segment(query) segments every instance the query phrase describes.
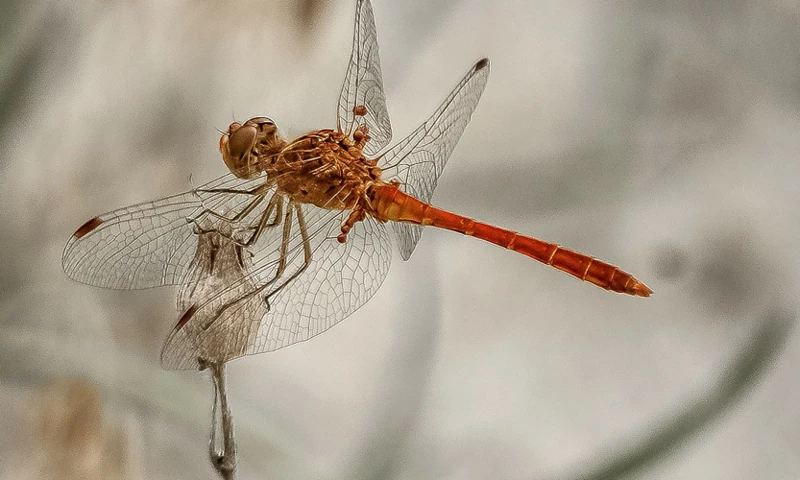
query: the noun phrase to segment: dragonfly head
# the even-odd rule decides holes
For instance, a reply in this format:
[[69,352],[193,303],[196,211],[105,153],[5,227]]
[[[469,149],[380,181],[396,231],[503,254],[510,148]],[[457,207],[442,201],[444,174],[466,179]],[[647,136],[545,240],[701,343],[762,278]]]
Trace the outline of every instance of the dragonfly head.
[[231,172],[239,178],[250,179],[258,177],[261,173],[259,159],[279,152],[285,143],[278,134],[276,126],[272,120],[266,117],[254,117],[242,124],[235,122],[231,123],[227,130],[220,138],[219,146],[224,162]]

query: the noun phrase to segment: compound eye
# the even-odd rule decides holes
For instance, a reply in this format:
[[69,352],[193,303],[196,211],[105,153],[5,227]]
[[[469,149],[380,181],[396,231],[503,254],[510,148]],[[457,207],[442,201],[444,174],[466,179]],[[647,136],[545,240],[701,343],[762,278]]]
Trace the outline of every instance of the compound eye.
[[242,159],[249,154],[252,148],[255,143],[258,131],[255,126],[245,124],[245,125],[231,131],[229,135],[228,144],[228,149],[230,156],[236,159]]
[[261,133],[270,134],[276,132],[276,126],[270,118],[266,117],[254,117],[246,122],[245,125],[251,125],[256,126]]
[[266,117],[254,117],[249,120],[244,124],[247,125],[274,125],[274,123],[270,118]]
[[243,126],[239,123],[237,122],[232,122],[229,126],[226,133],[228,136],[237,130]]

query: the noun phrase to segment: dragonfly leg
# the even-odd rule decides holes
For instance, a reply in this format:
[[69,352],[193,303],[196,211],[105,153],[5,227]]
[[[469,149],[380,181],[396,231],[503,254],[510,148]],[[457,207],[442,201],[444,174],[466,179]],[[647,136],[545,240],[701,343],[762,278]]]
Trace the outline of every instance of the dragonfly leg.
[[230,224],[237,222],[248,215],[259,205],[263,202],[265,195],[260,195],[253,200],[243,209],[233,217],[229,217],[209,209],[205,209],[199,214],[193,217],[187,217],[187,223],[195,223],[196,229],[195,234],[207,233],[210,231],[214,231],[216,229],[206,229],[201,226],[199,220],[202,217],[208,215]]
[[246,190],[234,189],[223,188],[219,189],[195,189],[194,192],[197,193],[211,193],[209,194],[224,193],[238,194],[249,195],[259,195],[267,184],[266,183],[257,186],[251,189]]
[[[271,228],[277,226],[280,222],[280,218],[282,215],[283,198],[279,195],[273,195],[264,212],[261,214],[257,225],[253,227],[245,227],[240,231],[253,231],[253,234],[246,240],[242,241],[233,237],[233,234],[228,234],[212,228],[202,230],[196,222],[195,234],[212,233],[218,233],[233,242],[239,247],[247,248],[253,245],[266,228]],[[245,216],[250,213],[255,206],[259,203],[252,202],[256,204],[246,212],[242,212]],[[277,208],[277,212],[271,222],[269,220]],[[238,219],[224,219],[232,222],[238,221]]]
[[287,262],[286,261],[291,235],[292,211],[296,212],[298,223],[300,230],[304,253],[304,264],[287,279],[263,298],[268,310],[270,309],[269,298],[278,293],[293,281],[309,267],[312,259],[312,253],[310,239],[301,206],[295,202],[291,202],[285,214],[284,223],[284,227],[279,264],[275,274],[269,281],[232,301],[220,308],[209,322],[202,326],[202,330],[206,330],[229,309],[234,307],[240,303],[248,300],[254,296],[259,294],[269,287],[281,277],[285,271]]
[[264,298],[269,308],[269,298],[279,292],[305,271],[311,263],[312,255],[310,240],[301,206],[293,201],[291,206],[296,210],[297,218],[304,250],[304,261],[303,265],[278,287],[271,292]]
[[[216,320],[222,316],[226,311],[262,292],[278,280],[283,274],[286,268],[286,259],[291,237],[291,230],[293,209],[291,205],[286,211],[284,217],[284,226],[281,244],[280,258],[276,272],[271,279],[258,287],[227,303],[218,309],[209,321],[202,325],[201,329],[206,330],[212,326]],[[263,298],[269,311],[268,295]]]
[[[274,194],[271,198],[267,206],[261,215],[256,226],[243,228],[239,231],[253,231],[252,235],[244,241],[234,237],[233,233],[227,234],[216,229],[202,229],[196,221],[195,234],[215,232],[219,233],[233,242],[240,247],[249,248],[256,242],[265,229],[272,228],[280,224],[283,208],[283,197],[278,194]],[[251,213],[253,209],[261,203],[265,197],[259,197],[251,203],[248,207],[233,218],[223,220],[233,223],[237,222]],[[273,218],[273,211],[275,213]],[[210,213],[215,214],[215,212]]]
[[362,204],[358,202],[351,212],[351,213],[341,228],[341,234],[337,236],[337,241],[340,243],[345,243],[346,241],[347,235],[352,228],[356,223],[365,219],[366,217],[366,212]]
[[[292,213],[293,207],[296,204],[292,203],[286,210],[284,221],[284,226],[281,245],[280,257],[277,270],[273,278],[257,289],[247,295],[248,297],[262,291],[271,285],[282,276],[286,268],[286,261],[291,235]],[[264,301],[268,311],[270,310],[269,298],[270,294],[264,297]],[[282,209],[283,203],[282,196],[278,207]]]
[[194,190],[194,194],[203,193],[224,193],[246,195],[256,196],[256,198],[252,201],[242,210],[233,217],[228,217],[213,210],[207,208],[194,217],[188,217],[186,221],[197,223],[199,218],[205,215],[209,215],[226,222],[230,223],[234,223],[245,217],[265,199],[269,186],[268,184],[263,184],[249,190],[223,189]]
[[[241,244],[242,247],[250,247],[256,242],[265,229],[277,227],[276,226],[280,223],[283,210],[283,196],[276,194],[270,201],[264,213],[261,217],[257,226],[253,228],[254,232],[248,240]],[[273,211],[277,210],[272,221],[269,221]]]

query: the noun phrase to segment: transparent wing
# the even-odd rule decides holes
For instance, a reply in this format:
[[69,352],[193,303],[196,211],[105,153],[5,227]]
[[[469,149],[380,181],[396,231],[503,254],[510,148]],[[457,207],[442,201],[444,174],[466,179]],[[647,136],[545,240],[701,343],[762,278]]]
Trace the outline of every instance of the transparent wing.
[[[384,179],[397,179],[401,184],[404,191],[424,202],[429,202],[445,165],[468,123],[479,101],[487,82],[490,68],[488,59],[482,59],[475,64],[433,114],[417,129],[381,156],[378,166],[382,168]],[[403,260],[408,260],[420,238],[423,228],[417,225],[402,223],[391,224],[398,237],[398,246]]]
[[[365,146],[363,152],[372,157],[389,144],[392,136],[392,132],[385,100],[375,24],[370,0],[359,0],[356,9],[355,26],[351,56],[349,62],[338,105],[338,124],[341,131],[347,133],[352,131],[356,123],[364,123],[368,126],[371,139]],[[353,108],[360,105],[367,107],[367,113],[363,118],[354,116]]]
[[[260,321],[268,312],[267,305],[259,295],[254,295],[245,300],[236,316],[224,317],[224,328],[219,328],[207,333],[203,331],[201,321],[188,322],[196,306],[208,300],[208,306],[217,309],[257,288],[257,281],[252,275],[252,257],[229,237],[213,231],[199,235],[198,244],[188,277],[178,296],[178,312],[185,313],[168,339],[161,359],[166,368],[180,368],[181,364],[172,365],[172,361],[187,361],[183,368],[200,368],[197,358],[201,356],[208,359],[230,359],[246,354],[249,347],[254,344]],[[168,353],[182,352],[178,357]]]
[[[192,191],[115,210],[94,218],[79,228],[66,244],[62,258],[63,269],[70,278],[89,285],[114,289],[138,289],[166,285],[180,284],[187,274],[190,263],[197,249],[198,239],[194,232],[195,225],[189,219],[199,216],[206,209],[230,216],[252,201],[252,196],[232,193],[199,193]],[[264,182],[263,178],[251,180],[242,180],[228,174],[202,186],[198,190],[232,188],[246,190]]]
[[[283,288],[278,288],[305,264],[305,250],[297,216],[292,217],[291,231],[285,255],[286,269],[278,276],[282,240],[278,238],[251,258],[252,263],[243,262],[235,274],[228,267],[229,276],[223,279],[213,278],[215,274],[207,268],[197,278],[207,286],[195,291],[206,290],[194,296],[186,295],[184,315],[169,336],[162,352],[162,365],[169,369],[199,369],[198,357],[213,361],[227,361],[240,356],[271,351],[306,340],[328,329],[351,314],[373,296],[386,276],[391,260],[390,242],[385,226],[371,218],[357,224],[350,232],[346,243],[342,244],[335,240],[348,212],[331,211],[304,204],[303,209],[311,258],[307,268]],[[232,265],[236,259],[232,251],[218,248],[216,256],[227,251],[228,260],[218,260]],[[201,295],[210,295],[209,299],[201,301]],[[283,230],[284,226],[275,226],[274,230]]]

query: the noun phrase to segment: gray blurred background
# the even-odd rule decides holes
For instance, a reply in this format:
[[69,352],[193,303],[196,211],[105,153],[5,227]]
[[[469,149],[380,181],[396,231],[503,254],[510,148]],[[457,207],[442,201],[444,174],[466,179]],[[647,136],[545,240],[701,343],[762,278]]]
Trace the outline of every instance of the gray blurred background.
[[[364,308],[322,336],[280,351],[235,361],[228,368],[242,479],[361,479],[796,479],[800,477],[800,338],[793,327],[798,280],[800,113],[800,5],[788,0],[711,2],[679,0],[626,2],[474,0],[374,2],[388,107],[398,140],[430,114],[474,60],[488,55],[493,71],[480,106],[440,180],[435,205],[580,250],[621,266],[652,287],[656,296],[645,300],[610,294],[509,252],[450,232],[427,231],[409,263],[396,260],[382,289]],[[115,293],[72,283],[60,270],[61,249],[75,228],[94,214],[185,190],[226,172],[217,152],[218,131],[234,120],[269,114],[287,137],[335,125],[335,107],[350,47],[355,1],[297,1],[223,4],[208,2],[4,2],[0,8],[0,266],[0,478],[215,479],[206,457],[212,390],[206,373],[161,371],[157,361],[161,345],[176,319],[173,288]]]

